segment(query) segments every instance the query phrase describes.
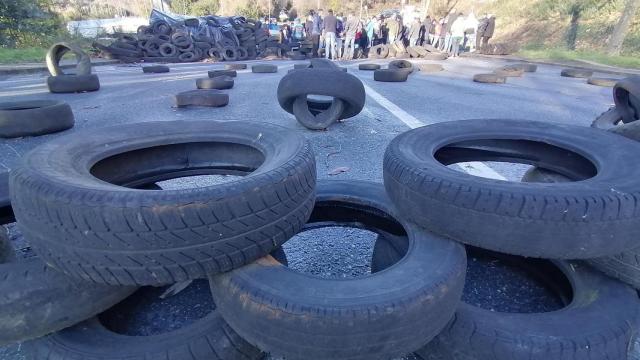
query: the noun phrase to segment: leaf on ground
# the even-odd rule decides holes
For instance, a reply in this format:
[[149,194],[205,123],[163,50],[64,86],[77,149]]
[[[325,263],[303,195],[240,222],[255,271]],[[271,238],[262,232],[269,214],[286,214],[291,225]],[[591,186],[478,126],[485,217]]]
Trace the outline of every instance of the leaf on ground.
[[349,171],[351,169],[348,167],[337,167],[328,173],[328,175],[333,176]]

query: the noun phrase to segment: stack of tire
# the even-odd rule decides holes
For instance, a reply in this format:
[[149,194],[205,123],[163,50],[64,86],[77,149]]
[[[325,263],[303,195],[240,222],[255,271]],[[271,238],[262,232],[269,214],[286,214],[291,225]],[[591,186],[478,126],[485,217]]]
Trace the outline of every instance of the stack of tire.
[[[294,115],[299,123],[309,129],[316,130],[324,130],[337,121],[353,117],[360,113],[364,106],[366,97],[364,86],[359,78],[349,74],[330,60],[319,58],[311,59],[309,66],[301,63],[280,80],[277,91],[278,102],[285,111]],[[332,97],[332,99],[309,99],[308,95],[316,95]],[[337,88],[335,84],[341,84]]]
[[483,73],[474,75],[473,80],[475,82],[483,83],[502,84],[506,83],[509,77],[521,77],[523,74],[528,73],[537,72],[537,65],[533,64],[525,63],[517,63],[513,64],[506,65],[496,69],[491,73]]
[[[108,58],[118,59],[127,62],[193,62],[208,58],[218,61],[231,61],[253,59],[265,51],[268,36],[260,21],[253,20],[240,17],[230,17],[229,21],[232,26],[231,33],[221,37],[212,36],[203,30],[194,31],[185,26],[171,26],[166,20],[155,20],[148,26],[140,26],[136,35],[121,34],[114,42],[107,46],[94,42],[93,46],[99,50]],[[216,26],[215,21],[205,19],[210,26]]]
[[374,80],[382,82],[403,82],[407,81],[409,75],[413,73],[415,69],[413,63],[407,60],[392,60],[388,65],[388,69],[378,69],[374,70]]
[[[47,86],[50,92],[55,93],[75,93],[96,91],[100,89],[100,84],[98,76],[92,73],[92,67],[90,58],[81,48],[73,44],[64,42],[60,42],[51,46],[46,55],[46,64],[50,75],[47,79]],[[74,54],[77,62],[74,73],[66,74],[60,64],[62,57],[69,52]]]
[[432,46],[427,44],[422,46],[415,46],[405,47],[401,41],[397,41],[390,45],[382,44],[373,46],[369,50],[368,57],[373,59],[388,58],[397,58],[401,59],[410,57],[415,58],[420,58],[428,60],[445,60],[448,58],[448,54],[443,52]]

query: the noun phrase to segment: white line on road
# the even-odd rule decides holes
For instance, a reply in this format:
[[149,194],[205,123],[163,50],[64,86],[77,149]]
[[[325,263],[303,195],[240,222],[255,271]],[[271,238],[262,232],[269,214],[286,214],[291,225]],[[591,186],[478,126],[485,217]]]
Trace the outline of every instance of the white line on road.
[[[417,119],[368,86],[363,83],[367,95],[387,110],[412,129],[435,123],[434,121],[430,120],[426,123]],[[506,178],[487,165],[481,162],[465,162],[456,164],[464,171],[471,175],[500,180],[507,180]]]

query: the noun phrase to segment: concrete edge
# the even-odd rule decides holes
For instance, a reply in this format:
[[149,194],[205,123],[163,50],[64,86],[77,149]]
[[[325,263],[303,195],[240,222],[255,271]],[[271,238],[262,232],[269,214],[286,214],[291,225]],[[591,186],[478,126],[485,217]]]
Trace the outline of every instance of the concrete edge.
[[541,65],[550,65],[568,68],[572,68],[616,75],[640,75],[640,70],[630,69],[617,67],[589,62],[580,60],[575,60],[578,62],[583,62],[585,65],[580,65],[571,63],[567,63],[559,61],[529,59],[513,56],[473,54],[469,57],[475,57],[493,59],[498,59],[517,62],[522,62]]
[[[47,66],[43,64],[44,65],[25,66],[21,67],[17,63],[15,68],[9,68],[13,65],[0,65],[0,76],[9,75],[28,74],[44,72],[48,72]],[[112,65],[122,63],[118,60],[100,60],[102,61],[92,62],[92,67],[108,65]],[[77,65],[74,64],[66,64],[59,66],[63,69],[73,68]]]

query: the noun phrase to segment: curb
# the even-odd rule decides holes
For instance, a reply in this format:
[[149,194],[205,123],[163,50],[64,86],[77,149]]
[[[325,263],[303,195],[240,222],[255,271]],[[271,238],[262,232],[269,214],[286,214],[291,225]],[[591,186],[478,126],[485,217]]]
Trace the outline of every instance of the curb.
[[[583,65],[563,63],[562,62],[542,60],[535,60],[523,58],[498,55],[490,55],[474,54],[467,57],[472,57],[492,59],[498,59],[516,62],[521,62],[542,65],[548,65],[585,70],[616,75],[640,75],[640,70],[621,68],[607,65],[599,64],[598,65],[594,64],[591,65],[587,62]],[[581,62],[581,60],[575,60]]]
[[[48,72],[46,65],[37,65],[20,67],[21,65],[17,64],[16,67],[10,67],[13,65],[0,65],[0,76],[8,75],[29,74],[44,72]],[[108,65],[112,65],[122,63],[118,60],[103,60],[91,63],[92,67]],[[66,64],[59,66],[63,69],[73,68],[77,65],[74,64]]]

